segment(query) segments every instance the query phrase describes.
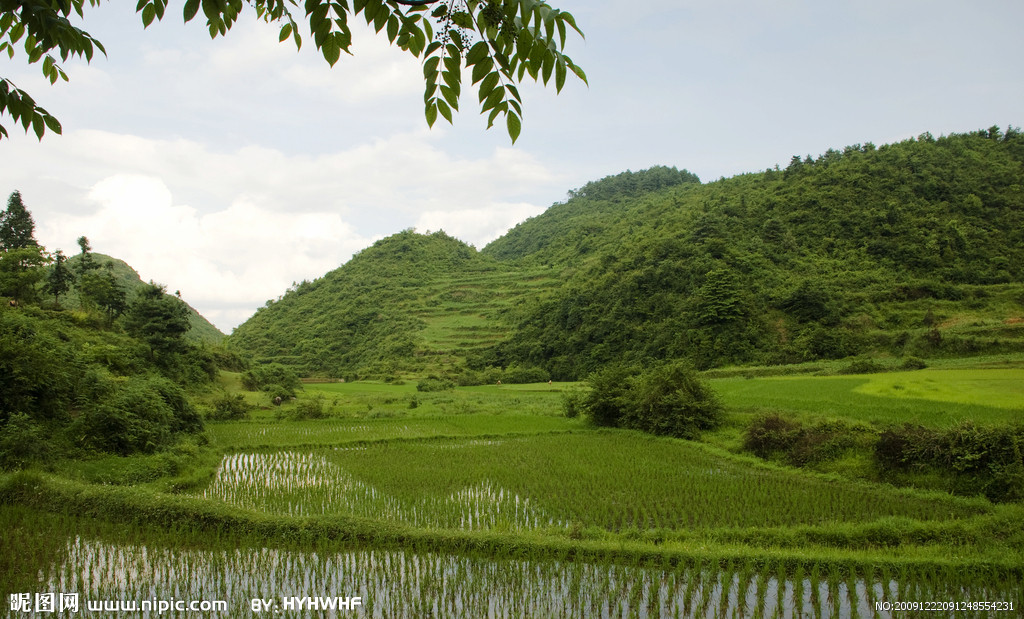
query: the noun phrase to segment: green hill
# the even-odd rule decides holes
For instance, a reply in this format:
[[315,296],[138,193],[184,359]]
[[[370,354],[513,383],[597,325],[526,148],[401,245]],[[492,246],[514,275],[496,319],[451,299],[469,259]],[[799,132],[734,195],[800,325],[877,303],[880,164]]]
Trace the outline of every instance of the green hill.
[[[95,262],[103,269],[109,264],[116,282],[125,291],[129,302],[133,297],[135,291],[146,284],[134,269],[124,261],[103,254],[92,252]],[[205,342],[210,343],[220,343],[226,336],[196,310],[186,303],[189,311],[189,322],[191,326],[185,337],[189,341],[193,343]],[[62,304],[67,307],[79,307],[78,291],[73,287],[68,293],[62,296]],[[74,271],[81,255],[73,255],[67,259],[67,266]]]
[[318,279],[295,286],[276,302],[272,301],[234,331],[228,340],[231,348],[253,355],[257,360],[290,363],[306,374],[333,376],[393,376],[448,372],[464,367],[466,358],[492,348],[506,336],[505,315],[557,283],[551,270],[545,267],[517,267],[482,255],[473,248],[441,232],[425,235],[406,230],[380,241],[354,256],[348,263]]
[[801,159],[795,156],[789,166],[702,184],[689,172],[663,167],[611,176],[570,193],[570,199],[523,223],[479,252],[441,233],[425,236],[407,231],[379,242],[333,272],[291,290],[236,330],[230,345],[264,359],[289,362],[308,374],[419,375],[500,367],[539,368],[559,379],[578,378],[607,363],[687,357],[703,368],[734,364],[782,364],[821,359],[961,356],[1024,350],[1024,136],[1017,130],[992,130],[934,138],[928,134],[890,146],[856,145]]
[[[699,186],[684,185],[632,198],[576,198],[520,225],[483,251],[527,264],[548,263],[570,276],[551,298],[533,308],[486,363],[539,365],[559,377],[578,377],[612,360],[640,361],[689,356],[702,368],[728,364],[773,364],[856,355],[939,356],[1022,349],[1024,302],[1024,137],[1020,132],[991,130],[934,139],[929,135],[882,147],[866,144],[828,151],[816,159],[795,157],[787,168],[743,175]],[[559,227],[557,240],[530,250],[518,239],[544,237],[552,226]]]

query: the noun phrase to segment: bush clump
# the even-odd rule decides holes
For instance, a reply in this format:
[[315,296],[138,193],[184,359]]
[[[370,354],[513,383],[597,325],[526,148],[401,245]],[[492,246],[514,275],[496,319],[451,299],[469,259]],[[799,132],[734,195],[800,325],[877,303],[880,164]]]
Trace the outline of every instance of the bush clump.
[[885,372],[885,367],[871,360],[856,360],[838,371],[839,374],[867,374]]
[[24,413],[15,413],[9,416],[5,424],[0,425],[0,470],[16,470],[44,460],[50,454],[51,448],[43,428]]
[[167,379],[156,375],[123,379],[116,379],[101,373],[92,373],[83,389],[83,407],[80,415],[72,423],[70,430],[75,442],[88,448],[125,455],[136,452],[152,452],[171,443],[175,434],[182,432],[194,433],[203,427],[201,418],[178,385]]
[[535,367],[522,367],[513,365],[505,369],[502,376],[503,381],[510,384],[523,384],[547,382],[550,377],[549,373],[541,368]]
[[807,425],[775,413],[756,418],[746,430],[743,444],[745,449],[764,459],[780,458],[792,466],[806,466],[837,459],[847,451],[858,446],[870,445],[876,435],[870,428],[852,425],[842,420],[827,420]]
[[277,363],[270,363],[250,369],[243,373],[241,379],[244,388],[251,391],[270,391],[272,387],[280,395],[281,391],[288,397],[293,397],[301,387],[301,383],[296,373],[290,367]]
[[278,418],[282,418],[295,421],[318,419],[322,419],[328,416],[325,409],[324,400],[322,396],[301,400],[297,402],[295,407],[287,411],[278,413]]
[[615,364],[593,373],[588,379],[591,390],[583,400],[583,408],[596,425],[636,429],[654,434],[693,439],[702,431],[717,427],[721,422],[722,408],[714,394],[698,377],[692,366],[683,360],[663,363],[641,372],[638,368]]
[[579,388],[572,388],[562,392],[561,397],[562,407],[564,414],[567,418],[577,418],[585,408],[586,392]]
[[928,368],[927,364],[922,358],[912,356],[907,358],[906,358],[900,366],[900,369],[907,370],[918,370]]
[[967,495],[981,494],[994,501],[1018,501],[1024,498],[1024,424],[997,426],[979,426],[969,421],[945,430],[937,430],[909,424],[899,427],[891,427],[882,432],[875,448],[875,461],[882,473],[919,472],[932,472],[948,479],[950,490],[956,494]]
[[212,403],[212,410],[207,413],[207,419],[219,421],[247,419],[252,411],[255,407],[247,402],[242,394],[231,394],[224,392],[219,395]]
[[417,390],[421,392],[433,392],[449,390],[453,390],[456,385],[453,380],[446,378],[440,378],[435,376],[431,376],[420,380],[417,384]]

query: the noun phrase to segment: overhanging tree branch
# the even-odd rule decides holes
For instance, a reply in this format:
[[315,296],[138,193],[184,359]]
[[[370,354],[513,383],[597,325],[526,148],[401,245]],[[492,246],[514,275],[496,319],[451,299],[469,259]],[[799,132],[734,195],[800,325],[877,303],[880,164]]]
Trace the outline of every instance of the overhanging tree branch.
[[[344,53],[351,53],[352,32],[347,19],[361,15],[375,31],[423,62],[425,117],[431,127],[439,114],[450,122],[462,96],[462,68],[470,71],[472,85],[476,86],[481,113],[488,113],[488,128],[502,115],[513,143],[519,136],[522,119],[522,102],[516,85],[528,76],[547,85],[553,76],[559,93],[570,71],[586,84],[586,74],[563,53],[569,28],[583,36],[571,14],[552,7],[542,0],[304,0],[302,5],[315,47],[332,67]],[[24,50],[30,64],[42,61],[42,72],[52,82],[69,79],[53,54],[63,61],[76,55],[90,62],[96,50],[106,54],[101,43],[68,21],[72,12],[84,18],[84,7],[98,5],[100,0],[0,0],[0,51],[13,58],[19,48]],[[211,37],[225,36],[248,3],[262,21],[280,23],[279,41],[292,39],[298,49],[302,43],[299,25],[290,10],[299,0],[184,0],[183,21],[190,22],[202,12]],[[41,138],[47,129],[61,134],[61,124],[29,96],[6,79],[0,77],[0,115],[5,113]],[[169,0],[139,0],[136,9],[146,27],[164,17]],[[7,129],[0,124],[0,140],[7,136]],[[428,13],[428,5],[439,5]]]

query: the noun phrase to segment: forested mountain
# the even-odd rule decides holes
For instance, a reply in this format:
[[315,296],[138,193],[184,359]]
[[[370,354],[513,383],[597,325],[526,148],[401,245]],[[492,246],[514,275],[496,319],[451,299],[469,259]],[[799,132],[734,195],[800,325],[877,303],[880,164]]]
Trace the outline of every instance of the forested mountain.
[[[487,290],[478,290],[482,303],[463,310],[487,336],[440,367],[448,371],[475,370],[507,366],[541,368],[555,378],[578,378],[612,360],[643,362],[684,357],[705,368],[731,364],[773,364],[858,355],[933,356],[1023,349],[1024,331],[1024,134],[995,129],[935,138],[928,134],[888,146],[858,145],[792,160],[788,166],[702,184],[691,173],[666,167],[608,177],[570,193],[570,199],[521,224],[479,252],[443,235],[424,236],[406,232],[384,240],[318,281],[298,286],[238,329],[230,341],[241,350],[296,364],[307,371],[336,374],[370,369],[412,374],[427,368],[426,356],[441,349],[424,311],[430,306],[444,310],[443,295],[455,293],[473,274],[502,274],[491,291],[515,302],[487,302]],[[507,294],[516,281],[535,284],[521,295]]]

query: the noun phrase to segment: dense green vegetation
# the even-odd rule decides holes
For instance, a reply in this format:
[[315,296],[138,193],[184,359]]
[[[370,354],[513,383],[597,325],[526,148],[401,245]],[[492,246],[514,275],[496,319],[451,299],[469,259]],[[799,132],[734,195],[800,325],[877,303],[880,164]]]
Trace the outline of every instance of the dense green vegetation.
[[[0,473],[0,581],[10,592],[65,588],[90,597],[228,599],[237,614],[248,615],[247,601],[311,586],[310,594],[363,595],[370,615],[877,616],[877,603],[953,599],[995,602],[1018,611],[1024,603],[1024,280],[1022,135],[994,130],[879,147],[866,145],[792,162],[788,168],[701,184],[689,172],[660,168],[596,180],[480,252],[444,234],[402,232],[375,244],[324,277],[296,285],[228,337],[229,351],[187,342],[188,312],[182,301],[150,283],[129,294],[125,270],[104,265],[82,237],[76,259],[52,258],[32,240],[28,211],[13,203],[0,219],[0,292],[13,302],[0,304],[0,467],[22,471]],[[988,609],[973,606],[955,616],[989,616]]]
[[[518,269],[482,256],[471,247],[440,232],[427,236],[405,231],[378,242],[354,256],[348,263],[316,280],[297,284],[278,300],[270,302],[231,334],[229,344],[235,351],[252,356],[257,363],[274,361],[290,365],[302,374],[351,378],[366,377],[387,378],[465,372],[465,358],[500,342],[506,328],[497,317],[556,283],[548,269]],[[494,382],[503,376],[499,374],[480,378],[478,382]]]
[[886,146],[857,145],[794,161],[787,167],[701,184],[690,172],[661,168],[617,175],[588,184],[478,252],[440,233],[424,236],[407,231],[381,241],[322,278],[296,286],[236,330],[230,344],[245,354],[292,365],[304,374],[396,378],[434,373],[467,383],[495,382],[506,371],[541,371],[554,380],[581,379],[612,361],[642,364],[685,357],[701,369],[738,364],[784,364],[853,357],[946,358],[1024,351],[1024,133],[994,129],[934,138],[929,135]]
[[702,368],[733,364],[775,364],[866,355],[938,357],[1021,350],[1024,256],[1024,133],[993,129],[970,134],[920,138],[886,146],[860,145],[793,162],[785,169],[743,175],[699,186],[687,184],[637,197],[576,198],[520,225],[486,248],[483,253],[530,264],[551,264],[563,268],[565,283],[522,316],[510,337],[483,363],[540,365],[556,378],[579,378],[613,360],[636,362],[686,357]]
[[[101,267],[103,276],[109,274],[114,285],[124,292],[126,299],[130,299],[147,285],[133,268],[122,260],[96,252],[91,252],[93,261]],[[180,294],[175,294],[187,311],[189,326],[184,338],[191,343],[200,343],[217,344],[222,342],[226,336],[181,298]],[[89,304],[88,300],[82,301],[79,286],[72,286],[59,297],[59,306],[69,309],[80,309]],[[73,274],[80,271],[81,254],[76,254],[66,259],[63,267]],[[57,268],[56,262],[48,267],[44,277],[49,278]]]
[[73,260],[65,260],[61,251],[52,257],[34,239],[34,222],[19,193],[12,193],[0,218],[0,293],[6,297],[0,305],[0,469],[15,469],[39,463],[110,453],[124,455],[139,452],[152,453],[193,437],[203,428],[200,414],[189,394],[209,385],[218,374],[218,358],[231,358],[226,354],[217,355],[205,345],[195,345],[186,340],[195,314],[182,301],[155,284],[143,284],[126,264],[100,260],[83,236],[78,242],[82,252]]

